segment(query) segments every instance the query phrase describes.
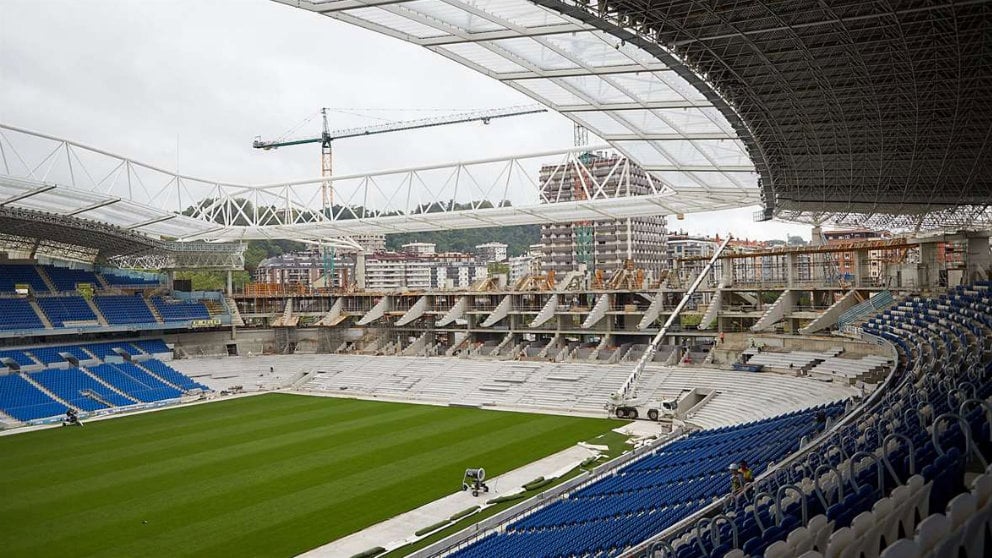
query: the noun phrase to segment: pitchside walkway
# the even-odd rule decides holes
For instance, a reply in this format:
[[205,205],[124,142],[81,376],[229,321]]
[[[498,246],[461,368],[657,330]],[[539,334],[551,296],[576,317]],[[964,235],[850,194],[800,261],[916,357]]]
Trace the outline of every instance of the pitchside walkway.
[[[477,505],[482,506],[487,500],[521,491],[523,485],[539,477],[551,478],[561,476],[578,466],[588,457],[596,455],[596,451],[577,445],[486,481],[490,489],[489,493],[474,497],[468,492],[459,491],[414,510],[399,515],[363,530],[302,554],[299,558],[317,558],[351,556],[377,546],[391,550],[418,540],[415,531],[443,521],[457,513]],[[659,436],[663,434],[660,424],[636,423],[614,430],[620,433],[637,437]],[[453,486],[459,485],[461,479],[452,479]]]
[[[391,550],[418,540],[415,531],[445,520],[457,513],[477,505],[484,505],[487,500],[521,491],[523,485],[540,476],[548,478],[562,475],[576,467],[585,459],[596,453],[577,445],[495,478],[485,480],[490,489],[489,493],[474,497],[468,492],[459,491],[414,510],[402,514],[303,554],[299,558],[334,558],[351,556],[378,546]],[[452,487],[460,486],[461,478],[456,478],[452,480]]]

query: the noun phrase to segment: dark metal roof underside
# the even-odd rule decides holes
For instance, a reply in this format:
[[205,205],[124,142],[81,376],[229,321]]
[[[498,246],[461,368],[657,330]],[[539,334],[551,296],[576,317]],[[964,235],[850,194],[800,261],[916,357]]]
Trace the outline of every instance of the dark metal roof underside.
[[640,31],[706,79],[740,118],[745,128],[739,130],[760,175],[768,213],[808,212],[914,214],[949,210],[961,206],[988,206],[992,200],[992,158],[988,147],[992,124],[992,6],[989,2],[861,1],[694,1],[610,0],[591,8],[603,17]]

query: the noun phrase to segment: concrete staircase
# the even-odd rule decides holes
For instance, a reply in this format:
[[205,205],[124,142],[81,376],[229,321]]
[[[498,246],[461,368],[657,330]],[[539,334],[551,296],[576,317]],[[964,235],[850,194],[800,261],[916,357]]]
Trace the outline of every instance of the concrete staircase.
[[37,273],[41,278],[50,292],[57,293],[59,291],[43,267],[39,266],[34,266]]
[[287,298],[283,313],[283,314],[274,320],[272,324],[273,327],[292,327],[296,325],[297,317],[294,321],[293,310],[293,298]]
[[32,378],[31,378],[30,374],[22,373],[21,376],[29,383],[44,393],[52,399],[66,407],[72,407],[72,406],[39,383]]
[[513,337],[513,332],[509,332],[502,340],[487,356],[495,357],[499,355],[500,350],[505,346],[512,341]]
[[427,297],[423,296],[418,299],[411,308],[404,313],[395,323],[396,326],[404,326],[414,321],[424,315],[429,309],[429,301]]
[[506,295],[493,311],[480,325],[480,327],[490,327],[508,316],[512,305],[512,295]]
[[588,360],[597,360],[600,352],[607,347],[610,341],[612,341],[612,335],[608,334],[604,335],[601,341],[591,353],[588,357]]
[[383,317],[387,312],[391,311],[391,300],[389,296],[383,296],[378,303],[373,306],[356,324],[360,326],[367,325]]
[[462,296],[453,304],[450,310],[440,319],[435,322],[438,327],[443,327],[460,318],[464,315],[468,308],[468,297]]
[[0,430],[6,428],[10,428],[18,426],[23,423],[0,410]]
[[[445,351],[445,356],[454,356],[455,352],[464,347],[470,339],[471,335],[467,332],[457,332],[453,335],[455,336],[455,341],[450,348]],[[458,338],[460,334],[462,337]]]
[[231,325],[238,327],[242,327],[246,325],[242,317],[235,300],[230,296],[225,296],[224,301],[231,316]]
[[28,299],[29,304],[37,315],[42,323],[46,329],[53,329],[53,325],[47,316],[41,308],[34,299]]
[[404,356],[415,356],[423,354],[425,348],[428,335],[428,332],[425,332],[409,345],[406,347],[399,353]]
[[344,298],[337,298],[331,306],[327,313],[314,325],[319,326],[333,326],[339,323],[341,315],[342,315]]
[[83,297],[89,307],[96,317],[99,324],[105,327],[109,326],[109,323],[100,311],[98,307],[92,299]]
[[142,297],[142,301],[143,300],[155,319],[159,323],[165,323],[165,322],[161,315],[158,311],[154,304],[152,303],[150,299]]
[[610,295],[605,293],[600,296],[582,324],[580,328],[589,329],[605,317],[607,313],[611,308]]
[[530,323],[529,327],[534,328],[542,325],[553,318],[554,318],[558,305],[558,297],[556,294],[552,294],[545,305]]
[[140,402],[139,401],[105,381],[100,377],[89,370],[85,367],[78,368],[84,373],[105,387],[123,397],[136,403]]
[[132,361],[132,365],[133,364],[153,377],[165,384],[184,393],[186,390],[179,386],[173,383],[168,381],[160,376],[150,369],[142,365],[140,362]]
[[765,312],[762,316],[751,328],[752,331],[757,332],[773,329],[774,325],[785,318],[785,316],[791,313],[796,304],[798,297],[798,292],[786,289],[779,297]]
[[722,283],[717,288],[715,292],[711,298],[710,303],[702,317],[700,322],[696,328],[700,330],[706,330],[712,327],[722,307],[722,303],[724,292],[724,287]]
[[554,337],[546,344],[538,354],[537,357],[542,359],[548,357],[549,350],[555,349],[556,353],[561,349],[556,348],[555,346],[559,341],[561,337],[560,333],[556,333]]

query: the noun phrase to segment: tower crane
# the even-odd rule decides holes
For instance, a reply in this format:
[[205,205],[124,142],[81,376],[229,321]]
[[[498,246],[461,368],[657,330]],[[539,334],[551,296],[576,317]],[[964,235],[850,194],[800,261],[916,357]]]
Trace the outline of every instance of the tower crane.
[[[332,177],[332,142],[335,140],[408,130],[479,121],[487,124],[493,119],[545,112],[547,109],[537,105],[482,110],[401,122],[395,122],[365,127],[344,129],[332,131],[329,129],[327,112],[334,109],[321,108],[323,127],[320,137],[312,137],[266,141],[257,136],[252,144],[255,149],[271,150],[283,147],[315,143],[321,143],[321,176],[326,179]],[[334,204],[333,186],[328,179],[322,185],[322,201],[325,212]]]
[[[332,154],[332,142],[336,140],[393,132],[480,121],[487,125],[493,119],[539,113],[548,110],[538,105],[530,105],[475,111],[415,120],[331,131],[328,122],[328,108],[321,108],[322,122],[322,131],[320,137],[311,137],[265,141],[258,137],[254,139],[252,146],[257,149],[270,150],[285,147],[315,143],[321,143],[321,176],[322,212],[325,217],[330,217],[334,202],[333,185],[331,181],[333,165]],[[324,247],[322,243],[325,288],[330,288],[334,271],[334,247]],[[364,268],[364,254],[360,250],[356,257],[356,279],[360,287],[364,287],[364,273],[360,277],[359,267]]]

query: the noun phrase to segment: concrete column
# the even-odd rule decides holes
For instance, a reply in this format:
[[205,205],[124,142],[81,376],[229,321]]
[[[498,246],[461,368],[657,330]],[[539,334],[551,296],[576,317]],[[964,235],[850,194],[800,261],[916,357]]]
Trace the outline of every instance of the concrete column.
[[787,287],[791,288],[795,286],[797,277],[797,267],[798,255],[794,253],[788,253],[787,256],[786,267]]
[[990,241],[989,236],[982,235],[980,236],[969,236],[967,241],[966,266],[965,281],[969,283],[979,280],[985,280],[989,278],[989,272],[992,267],[992,254],[990,254]]
[[365,254],[361,252],[356,253],[355,274],[355,281],[356,289],[362,291],[366,290],[366,263]]
[[869,249],[857,249],[853,255],[853,286],[858,287],[865,287],[870,273]]
[[230,297],[233,293],[233,274],[231,270],[227,270],[226,275],[226,294]]
[[718,260],[721,267],[722,278],[721,281],[725,287],[731,287],[734,283],[734,259],[729,259]]
[[926,242],[920,244],[920,261],[918,265],[918,288],[923,289],[930,289],[938,286],[939,280],[939,271],[937,261],[937,242]]
[[819,224],[812,227],[811,232],[810,246],[821,246],[825,244],[824,240],[824,236],[822,232],[822,228]]

